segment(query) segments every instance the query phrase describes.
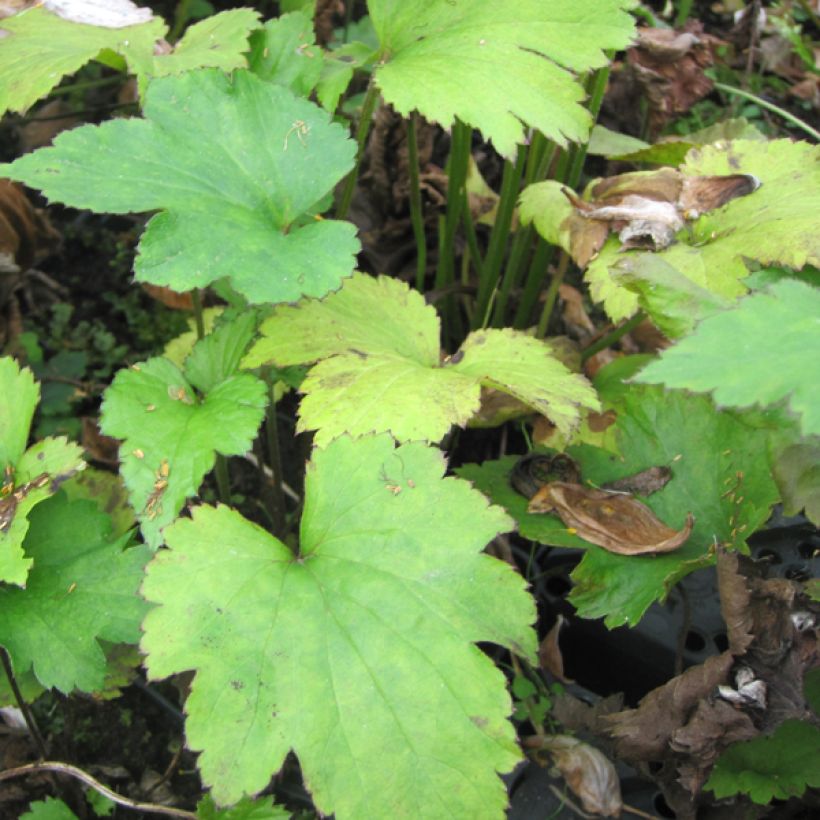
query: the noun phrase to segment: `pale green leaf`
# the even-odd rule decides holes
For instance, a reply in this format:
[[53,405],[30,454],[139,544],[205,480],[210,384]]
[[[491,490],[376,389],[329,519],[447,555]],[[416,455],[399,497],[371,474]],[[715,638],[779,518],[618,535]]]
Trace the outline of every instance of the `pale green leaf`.
[[35,382],[32,372],[27,368],[20,368],[12,357],[0,357],[0,483],[3,479],[3,473],[7,467],[13,467],[21,456],[27,444],[31,423],[40,395],[39,385]]
[[146,547],[127,547],[129,536],[113,538],[108,517],[87,501],[70,502],[61,494],[34,510],[25,544],[26,553],[34,563],[29,575],[26,589],[6,588],[0,613],[0,642],[8,651],[16,670],[25,672],[31,669],[43,686],[67,693],[75,689],[93,693],[103,686],[106,670],[106,658],[98,640],[136,643],[140,635],[140,622],[148,607],[137,594],[150,553]]
[[496,772],[508,771],[519,760],[504,677],[473,643],[488,640],[532,659],[536,642],[529,626],[535,613],[521,578],[506,565],[481,552],[485,544],[512,522],[460,479],[442,478],[445,466],[440,452],[417,443],[395,449],[390,437],[341,438],[315,453],[307,473],[299,555],[227,507],[199,507],[165,531],[169,549],[154,555],[142,591],[157,607],[145,618],[143,645],[152,679],[191,669],[196,673],[186,706],[188,746],[201,752],[198,766],[216,801],[228,804],[262,789],[293,748],[318,810],[341,819],[367,817],[503,817],[507,793]]
[[571,249],[569,230],[564,223],[572,215],[574,208],[563,192],[564,185],[554,180],[547,180],[527,186],[522,192],[519,201],[519,213],[522,224],[532,223],[542,238],[551,244],[559,246],[569,253]]
[[616,285],[624,286],[637,296],[639,306],[670,340],[690,333],[698,321],[731,306],[731,301],[698,284],[673,267],[658,254],[646,253],[627,257],[609,267],[609,274]]
[[143,24],[116,29],[80,24],[64,20],[40,7],[34,7],[11,18],[0,20],[0,75],[4,79],[0,85],[0,115],[8,110],[22,112],[57,85],[64,76],[75,72],[105,49],[120,53],[127,49],[132,53],[152,54],[154,44],[166,34],[167,27],[161,18],[154,18]]
[[279,366],[318,361],[302,384],[299,430],[317,429],[316,443],[322,444],[343,433],[355,435],[389,432],[399,440],[438,440],[454,425],[464,425],[479,408],[481,385],[496,388],[515,397],[547,416],[565,432],[578,422],[581,407],[597,408],[595,394],[583,377],[571,373],[544,342],[513,330],[490,330],[471,333],[458,353],[442,362],[439,347],[439,322],[434,309],[424,304],[423,296],[397,280],[356,275],[324,300],[277,308],[261,329],[263,335],[243,362],[247,368],[270,362]]
[[608,157],[628,154],[653,147],[647,143],[632,136],[614,131],[600,124],[595,124],[592,129],[587,147],[587,154]]
[[785,399],[790,409],[798,416],[804,435],[820,435],[820,405],[817,401],[816,387],[820,380],[820,357],[812,354],[820,349],[820,290],[800,281],[782,280],[765,291],[750,295],[733,308],[703,320],[694,333],[662,353],[659,359],[650,363],[635,379],[642,383],[658,383],[700,392],[710,391],[719,405],[739,407],[774,404]]
[[266,83],[248,72],[238,71],[230,78],[215,70],[200,70],[151,82],[144,106],[145,119],[116,120],[63,132],[49,148],[40,149],[0,168],[1,173],[43,190],[48,197],[81,208],[118,213],[160,210],[147,225],[135,264],[136,279],[182,291],[207,285],[227,275],[232,286],[252,302],[294,301],[303,295],[319,296],[336,287],[351,273],[358,244],[352,224],[333,220],[302,222],[315,203],[331,191],[352,165],[355,147],[341,126],[330,122],[327,112],[280,86]]
[[175,364],[163,358],[155,358],[118,373],[106,392],[101,415],[101,429],[107,434],[124,440],[120,450],[121,472],[146,543],[156,549],[162,542],[161,529],[176,517],[187,497],[195,495],[206,473],[213,468],[216,451],[225,455],[239,455],[249,450],[264,413],[266,402],[264,385],[257,377],[245,373],[228,378],[200,397]]
[[594,410],[600,407],[594,391],[583,377],[571,374],[564,364],[553,354],[550,347],[542,340],[509,329],[476,331],[469,335],[454,358],[452,369],[460,375],[471,377],[482,385],[491,387],[513,396],[549,419],[561,433],[567,435],[578,425],[581,407]]
[[250,40],[251,48],[248,60],[249,68],[262,79],[287,87],[299,96],[309,96],[315,87],[323,70],[324,58],[322,49],[316,45],[312,18],[307,13],[293,12],[267,22],[262,29],[254,33]]
[[590,262],[584,275],[593,300],[603,304],[607,314],[614,323],[627,319],[636,313],[639,308],[638,294],[630,290],[613,275],[617,270],[618,263],[623,261],[624,256],[620,249],[620,242],[616,236],[610,236],[598,253]]
[[246,8],[225,11],[211,16],[188,27],[183,36],[168,54],[155,54],[153,49],[147,50],[129,42],[121,50],[129,65],[130,70],[139,77],[141,92],[150,78],[171,75],[206,67],[217,68],[227,72],[247,66],[245,53],[248,49],[249,33],[259,25],[259,13]]
[[581,103],[585,94],[575,75],[607,64],[606,49],[619,50],[629,44],[634,34],[633,21],[625,10],[632,5],[628,0],[514,0],[503,5],[476,0],[455,3],[448,0],[369,0],[368,7],[384,55],[374,75],[385,99],[403,116],[414,110],[449,129],[457,118],[480,130],[501,154],[511,157],[525,138],[525,124],[562,144],[586,139],[592,119]]
[[0,504],[11,505],[7,512],[11,517],[0,531],[0,580],[25,587],[28,569],[31,565],[31,558],[24,555],[22,545],[29,528],[29,515],[35,507],[54,493],[60,483],[85,468],[82,448],[62,437],[53,439],[49,437],[37,442],[22,454],[13,468],[13,488],[7,487],[5,498],[0,500]]
[[[594,299],[602,302],[611,319],[618,321],[634,313],[638,306],[638,295],[627,290],[617,275],[625,270],[634,284],[634,278],[641,275],[641,256],[654,255],[661,262],[692,282],[696,289],[709,291],[720,300],[734,301],[747,292],[742,280],[749,272],[744,260],[753,260],[764,265],[777,264],[799,269],[807,264],[820,265],[820,146],[786,140],[763,142],[756,140],[739,140],[692,149],[680,169],[686,176],[745,174],[756,176],[762,187],[748,195],[736,198],[720,209],[707,213],[679,232],[676,244],[655,254],[640,250],[619,251],[620,244],[615,237],[610,237],[598,256],[590,263],[585,276]],[[662,300],[655,295],[653,319],[662,313]]]
[[720,799],[741,793],[748,794],[755,803],[767,804],[774,799],[785,800],[803,795],[807,787],[820,787],[820,728],[808,722],[790,719],[780,724],[772,735],[759,737],[731,745],[719,757],[705,786]]

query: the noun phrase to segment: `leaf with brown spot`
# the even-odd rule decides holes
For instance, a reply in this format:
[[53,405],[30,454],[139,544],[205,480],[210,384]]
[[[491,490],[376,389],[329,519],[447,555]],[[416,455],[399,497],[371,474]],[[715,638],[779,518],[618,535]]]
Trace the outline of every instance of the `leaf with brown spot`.
[[630,495],[588,488],[578,484],[557,481],[546,484],[533,496],[528,507],[528,513],[547,513],[555,511],[567,527],[575,530],[580,537],[611,552],[624,555],[671,552],[685,543],[691,532],[694,521],[692,514],[688,514],[684,528],[679,531],[673,530],[660,521],[649,508]]

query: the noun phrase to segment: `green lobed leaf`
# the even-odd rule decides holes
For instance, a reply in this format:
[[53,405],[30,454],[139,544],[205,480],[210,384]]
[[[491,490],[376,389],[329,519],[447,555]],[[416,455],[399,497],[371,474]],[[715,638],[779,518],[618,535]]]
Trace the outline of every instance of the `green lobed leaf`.
[[41,685],[68,693],[75,689],[91,693],[102,688],[106,672],[106,658],[98,640],[136,643],[140,636],[139,625],[148,607],[137,593],[150,552],[144,547],[128,547],[129,535],[113,538],[109,519],[90,501],[70,501],[60,494],[33,511],[25,544],[26,554],[34,561],[25,589],[10,587],[3,589],[3,605],[0,609],[0,642],[8,651],[15,669],[23,673],[33,670]]
[[139,77],[141,92],[149,79],[181,73],[201,68],[217,68],[226,72],[248,66],[245,54],[248,49],[248,39],[250,32],[259,26],[259,12],[244,8],[220,12],[189,26],[183,36],[169,53],[155,54],[153,49],[146,50],[129,43],[122,50],[130,69]]
[[[191,669],[196,672],[187,706],[186,738],[190,748],[201,751],[198,766],[217,803],[230,803],[262,789],[293,748],[319,812],[338,817],[503,816],[507,793],[496,773],[509,770],[519,760],[504,677],[473,643],[491,640],[531,659],[535,653],[534,608],[521,578],[506,565],[481,552],[488,541],[511,525],[506,515],[461,480],[442,477],[446,465],[439,451],[415,442],[396,449],[390,437],[340,438],[315,454],[308,468],[298,554],[227,507],[199,507],[165,531],[168,549],[156,554],[147,572],[142,594],[159,606],[146,616],[142,645],[152,679]],[[223,719],[212,720],[216,708]]]
[[765,291],[752,294],[731,309],[706,318],[698,326],[694,333],[663,352],[636,377],[636,381],[647,383],[663,383],[670,387],[712,392],[718,405],[740,407],[774,404],[786,399],[789,407],[798,417],[804,435],[820,435],[820,406],[816,400],[816,386],[820,377],[820,358],[810,352],[820,350],[820,328],[816,319],[820,312],[820,290],[800,281],[782,280]]
[[[656,272],[658,263],[667,264],[697,287],[710,292],[720,299],[734,301],[747,292],[742,280],[749,272],[745,260],[753,260],[764,265],[784,265],[798,269],[807,264],[820,265],[820,146],[786,140],[763,141],[743,139],[690,150],[680,169],[686,176],[748,174],[758,178],[762,186],[751,194],[732,200],[725,206],[702,216],[678,234],[676,244],[658,253],[637,250],[621,251],[618,239],[611,236],[596,258],[591,261],[585,275],[594,299],[603,302],[608,315],[617,322],[638,310],[638,295],[626,290],[619,276],[626,272],[633,288],[642,271]],[[664,310],[657,297],[651,305],[655,322]],[[642,267],[638,262],[647,255],[656,257],[654,262]],[[650,275],[646,289],[653,283]]]
[[283,807],[274,804],[272,798],[262,798],[255,800],[248,798],[244,798],[235,805],[225,809],[218,809],[214,803],[211,796],[207,795],[198,805],[196,816],[201,820],[290,820],[292,813]]
[[111,520],[113,535],[118,536],[123,535],[135,526],[136,522],[133,511],[128,502],[128,494],[121,475],[104,470],[88,467],[80,473],[64,483],[61,488],[70,501],[81,499],[93,501],[101,512],[106,513]]
[[258,317],[254,311],[247,311],[239,315],[219,323],[215,330],[197,342],[184,364],[184,375],[199,392],[207,393],[229,378],[238,374],[240,362],[256,332]]
[[21,816],[21,820],[77,820],[77,817],[63,801],[55,798],[48,797],[41,801],[36,801],[31,803],[27,812]]
[[807,787],[820,787],[820,728],[806,721],[787,720],[780,724],[772,735],[758,737],[748,741],[734,743],[719,757],[705,786],[720,799],[741,793],[748,794],[755,803],[767,804],[774,799],[785,800],[803,795]]
[[[523,536],[544,544],[567,547],[585,547],[587,551],[572,576],[576,584],[569,598],[583,618],[604,618],[608,627],[637,623],[654,600],[664,600],[670,588],[689,573],[713,561],[712,549],[716,539],[737,548],[765,521],[778,495],[761,452],[765,452],[768,434],[732,414],[716,412],[709,399],[659,389],[619,385],[608,387],[605,379],[597,383],[605,407],[617,409],[618,418],[614,426],[620,455],[589,445],[568,448],[579,464],[585,481],[597,486],[654,466],[671,466],[674,478],[660,491],[643,500],[665,524],[680,530],[689,511],[696,517],[692,537],[677,551],[655,556],[625,556],[610,553],[571,534],[557,516],[527,514],[527,500],[511,487],[508,479],[516,457],[459,468],[458,474],[470,480],[494,502],[504,507],[514,517]],[[737,472],[744,474],[738,483]]]
[[75,72],[105,49],[120,53],[127,49],[133,54],[152,54],[154,44],[166,34],[168,28],[162,19],[154,18],[142,24],[115,29],[70,22],[38,6],[0,21],[0,74],[3,78],[0,88],[0,115],[10,110],[22,113],[57,85],[64,76]]
[[116,213],[160,210],[149,222],[141,240],[134,270],[137,279],[183,291],[204,286],[224,277],[252,303],[294,301],[303,295],[320,296],[335,288],[351,273],[358,244],[352,224],[333,220],[299,222],[318,200],[327,195],[351,167],[356,147],[341,125],[330,123],[327,112],[282,87],[264,82],[246,71],[237,71],[230,78],[215,70],[200,70],[152,81],[145,97],[145,119],[116,120],[63,132],[53,144],[0,167],[0,172],[42,190],[50,198],[77,207]]
[[324,66],[324,53],[316,43],[312,17],[302,12],[292,12],[266,22],[263,28],[253,34],[250,41],[251,47],[248,62],[250,70],[262,79],[287,87],[297,95],[307,97],[317,85]]
[[357,274],[324,300],[277,308],[261,327],[262,336],[242,363],[249,368],[272,361],[278,366],[318,361],[302,384],[299,430],[317,429],[316,444],[322,444],[343,433],[358,435],[390,431],[397,440],[438,440],[455,424],[464,425],[479,408],[481,385],[495,387],[519,399],[550,418],[561,430],[568,431],[577,423],[581,407],[597,407],[597,400],[588,382],[562,365],[544,342],[513,330],[487,330],[471,333],[458,353],[442,362],[439,347],[439,321],[434,309],[425,304],[422,296],[398,280]]
[[187,497],[195,495],[205,475],[214,465],[216,451],[225,455],[241,455],[249,449],[263,416],[266,403],[264,383],[251,374],[241,374],[225,379],[202,397],[198,396],[177,366],[163,358],[155,358],[118,373],[106,391],[101,414],[101,428],[105,434],[124,439],[120,449],[121,472],[146,543],[156,549],[162,542],[161,529],[176,517]]
[[625,48],[634,36],[633,20],[626,11],[633,4],[626,0],[513,0],[502,5],[476,0],[455,3],[448,0],[369,0],[368,8],[381,45],[382,58],[374,77],[386,101],[404,116],[415,110],[448,129],[457,118],[481,131],[500,153],[510,158],[525,138],[525,125],[533,127],[559,143],[585,140],[592,124],[590,114],[580,105],[585,93],[574,75],[607,64],[606,50]]
[[698,321],[731,306],[731,301],[699,285],[681,273],[658,255],[646,253],[624,259],[612,266],[609,272],[616,284],[624,286],[637,296],[638,305],[643,309],[662,333],[671,339],[678,338],[691,332]]
[[349,41],[326,53],[323,65],[322,72],[316,87],[316,96],[321,105],[329,111],[334,112],[338,106],[340,99],[349,86],[355,70],[370,67],[377,54],[372,47],[362,41]]
[[764,457],[768,432],[746,422],[740,415],[717,411],[707,398],[637,386],[629,388],[616,404],[618,416],[615,426],[622,456],[587,447],[581,460],[582,473],[598,483],[633,474],[654,465],[671,466],[674,480],[645,500],[647,505],[666,524],[680,530],[689,511],[695,515],[694,529],[688,541],[675,552],[653,556],[626,556],[609,553],[599,548],[589,549],[572,575],[575,585],[569,599],[584,618],[604,617],[608,627],[637,623],[652,602],[664,600],[670,588],[689,573],[714,560],[713,549],[716,541],[743,550],[747,538],[765,522],[779,495]]
[[[14,489],[11,494],[33,484],[13,507],[11,520],[0,533],[0,580],[25,587],[28,570],[33,560],[23,554],[23,543],[29,528],[29,515],[35,507],[54,493],[59,484],[85,468],[82,448],[62,438],[46,438],[34,444],[19,457],[13,472]],[[45,474],[46,478],[41,487],[36,485]]]
[[31,424],[40,395],[40,389],[30,369],[20,367],[12,357],[0,357],[0,482],[6,467],[12,467],[16,464],[26,447]]

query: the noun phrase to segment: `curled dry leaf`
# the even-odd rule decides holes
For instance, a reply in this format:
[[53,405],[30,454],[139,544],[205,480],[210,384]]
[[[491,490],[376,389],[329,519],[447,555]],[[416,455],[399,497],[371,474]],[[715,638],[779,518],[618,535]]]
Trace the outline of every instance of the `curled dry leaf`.
[[584,810],[593,814],[607,817],[620,816],[622,805],[620,783],[613,764],[600,750],[569,735],[544,736],[541,744],[543,749],[549,752],[569,787],[581,800]]
[[565,676],[563,658],[559,644],[560,631],[566,621],[563,615],[559,614],[555,623],[539,645],[538,654],[540,668],[550,674],[563,683],[572,683],[573,681]]
[[529,513],[545,513],[556,512],[567,527],[574,529],[580,537],[611,552],[626,555],[671,552],[685,543],[691,532],[695,517],[690,513],[682,530],[673,530],[660,521],[649,508],[630,495],[589,488],[573,483],[554,481],[543,486],[532,498],[528,506]]
[[760,187],[760,181],[752,175],[737,174],[720,176],[686,176],[673,168],[663,168],[656,171],[627,173],[601,180],[591,188],[589,201],[582,199],[566,188],[564,192],[576,210],[564,221],[562,228],[569,231],[571,253],[578,266],[584,267],[605,242],[610,230],[617,231],[623,248],[644,248],[661,251],[672,244],[676,234],[687,222],[724,205],[733,199],[750,194]]

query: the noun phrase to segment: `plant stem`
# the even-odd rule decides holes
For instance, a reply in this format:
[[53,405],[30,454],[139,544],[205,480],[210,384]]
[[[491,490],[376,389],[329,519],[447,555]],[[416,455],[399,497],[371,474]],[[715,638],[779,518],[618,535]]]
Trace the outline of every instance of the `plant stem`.
[[283,477],[281,465],[276,408],[274,393],[274,384],[269,367],[264,367],[261,372],[268,389],[268,401],[265,413],[265,429],[267,448],[268,464],[272,472],[272,481],[271,516],[273,520],[273,534],[280,539],[284,537],[286,530],[286,510],[282,482]]
[[675,26],[678,28],[683,27],[687,21],[689,17],[693,3],[693,0],[679,0],[677,14],[675,20]]
[[415,112],[409,117],[407,138],[409,175],[410,179],[410,205],[411,217],[417,252],[416,287],[420,292],[424,290],[427,254],[426,239],[421,197],[420,182],[420,172],[417,139],[417,117]]
[[176,817],[197,820],[198,815],[192,812],[156,804],[144,803],[122,796],[111,790],[98,781],[82,769],[66,763],[55,761],[45,761],[38,763],[28,764],[0,772],[0,782],[17,777],[32,773],[51,772],[68,775],[81,781],[112,801],[124,807],[139,811]]
[[447,207],[443,225],[443,233],[439,240],[439,259],[436,273],[435,286],[438,290],[450,284],[454,279],[455,238],[465,200],[462,192],[465,186],[469,162],[472,136],[472,129],[457,119],[452,129],[450,154],[447,165],[448,187]]
[[753,102],[763,108],[777,114],[796,127],[813,137],[816,141],[820,142],[820,131],[818,131],[786,110],[750,92],[740,89],[718,82],[714,82],[714,88],[722,91],[730,95],[735,95]]
[[[226,456],[216,452],[214,471],[220,501],[224,504],[230,504],[231,499],[229,471]],[[191,293],[197,336],[198,341],[205,337],[204,315],[201,295],[198,288],[194,288]]]
[[69,94],[76,91],[83,91],[94,88],[102,87],[115,84],[122,83],[126,77],[122,74],[104,77],[94,80],[83,81],[61,86],[52,90],[47,96],[49,98]]
[[13,695],[22,714],[29,732],[37,748],[41,759],[45,759],[48,755],[44,740],[40,732],[33,715],[19,688],[16,678],[13,671],[9,655],[5,647],[0,647],[0,658]]
[[375,83],[371,77],[365,97],[357,129],[357,149],[355,165],[346,178],[341,198],[336,211],[336,218],[341,219],[346,218],[353,196],[372,120],[379,98],[379,93]]
[[648,317],[643,311],[640,311],[631,318],[615,328],[610,332],[593,343],[583,350],[581,354],[581,359],[582,363],[586,361],[599,352],[611,346],[621,338],[640,324]]
[[191,293],[197,336],[197,340],[202,340],[205,336],[204,315],[202,302],[200,292],[198,288],[194,288]]
[[546,334],[551,316],[556,302],[560,287],[563,282],[568,266],[569,260],[569,256],[566,252],[562,250],[559,260],[557,270],[551,281],[545,297],[545,302],[536,331],[536,338],[543,339]]
[[[487,312],[492,293],[499,287],[499,278],[506,252],[515,208],[527,159],[527,148],[520,145],[515,163],[505,160],[498,208],[480,278],[478,298],[474,320],[483,320]],[[512,284],[506,276],[498,294],[499,300],[496,304],[496,312],[502,314]],[[503,297],[504,305],[499,304]]]
[[523,293],[514,318],[513,327],[519,329],[529,326],[532,319],[533,309],[543,283],[544,277],[554,253],[554,246],[549,245],[539,236],[537,240],[536,248],[531,260]]

